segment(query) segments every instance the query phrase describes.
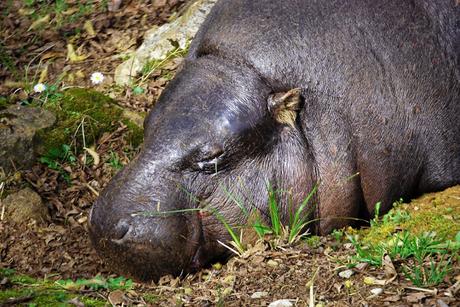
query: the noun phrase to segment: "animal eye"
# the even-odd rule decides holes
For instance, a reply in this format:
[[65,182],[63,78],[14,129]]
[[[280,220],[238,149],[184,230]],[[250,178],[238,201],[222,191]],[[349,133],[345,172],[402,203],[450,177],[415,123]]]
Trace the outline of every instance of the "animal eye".
[[219,162],[220,162],[218,158],[214,158],[211,160],[198,162],[198,167],[200,170],[212,173],[217,173],[218,171]]
[[217,173],[220,168],[221,170],[222,161],[222,157],[224,153],[223,150],[217,150],[219,151],[215,151],[208,155],[208,157],[203,159],[197,163],[198,169],[209,173]]
[[217,173],[222,163],[222,157],[224,153],[223,147],[218,145],[209,146],[203,147],[202,152],[201,159],[197,163],[197,169],[204,172],[209,173]]

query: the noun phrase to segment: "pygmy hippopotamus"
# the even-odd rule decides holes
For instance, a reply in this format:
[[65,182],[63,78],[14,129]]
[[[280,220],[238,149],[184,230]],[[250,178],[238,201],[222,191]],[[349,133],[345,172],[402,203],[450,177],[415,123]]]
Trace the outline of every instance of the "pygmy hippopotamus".
[[[90,235],[97,251],[117,271],[140,280],[155,280],[165,274],[184,275],[231,253],[217,241],[226,242],[231,238],[220,219],[231,225],[244,225],[248,215],[244,212],[256,210],[268,222],[268,184],[275,190],[288,192],[276,194],[282,220],[287,223],[291,212],[317,186],[317,191],[303,217],[316,221],[310,229],[321,235],[349,224],[353,218],[367,218],[374,214],[376,203],[381,202],[381,212],[388,211],[394,200],[401,198],[408,199],[425,192],[439,190],[460,182],[460,7],[452,0],[352,0],[348,1],[328,0],[221,0],[214,7],[195,37],[184,65],[167,87],[145,121],[144,145],[138,156],[113,178],[94,205],[89,220]],[[244,211],[237,203],[247,206]]]

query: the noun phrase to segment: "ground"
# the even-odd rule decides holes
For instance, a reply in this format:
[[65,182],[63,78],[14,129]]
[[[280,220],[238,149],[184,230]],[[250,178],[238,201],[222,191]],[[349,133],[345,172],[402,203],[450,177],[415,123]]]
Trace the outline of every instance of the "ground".
[[[111,128],[97,136],[93,148],[97,156],[81,149],[78,140],[73,140],[67,149],[75,158],[70,160],[68,152],[53,158],[44,154],[31,170],[17,168],[16,172],[1,175],[0,199],[27,186],[37,191],[49,209],[50,219],[47,223],[29,222],[14,224],[2,215],[0,221],[0,304],[37,306],[48,305],[103,306],[107,304],[149,305],[230,306],[266,305],[278,299],[291,299],[293,304],[300,306],[311,304],[318,306],[454,306],[459,304],[460,274],[458,252],[460,225],[460,188],[454,188],[440,194],[429,194],[408,205],[399,204],[393,212],[382,219],[373,219],[371,227],[358,231],[352,229],[337,231],[323,238],[311,236],[292,245],[268,235],[253,246],[246,246],[243,255],[181,279],[164,276],[158,283],[138,284],[112,273],[96,255],[89,241],[86,222],[89,209],[101,190],[118,170],[134,157],[139,148],[128,135],[131,130],[123,121],[114,121]],[[112,13],[106,10],[106,1],[9,1],[0,2],[1,25],[0,38],[0,105],[18,103],[45,107],[68,88],[77,87],[91,88],[113,98],[118,106],[141,115],[152,106],[180,63],[180,58],[174,59],[132,86],[118,87],[113,84],[113,72],[126,56],[126,52],[138,47],[146,30],[167,21],[184,7],[186,1],[171,0],[137,1],[124,1],[121,10]],[[102,84],[94,85],[89,78],[94,71],[102,72],[106,78]],[[33,86],[40,81],[50,86],[46,94],[34,93]],[[93,163],[96,156],[101,162]]]

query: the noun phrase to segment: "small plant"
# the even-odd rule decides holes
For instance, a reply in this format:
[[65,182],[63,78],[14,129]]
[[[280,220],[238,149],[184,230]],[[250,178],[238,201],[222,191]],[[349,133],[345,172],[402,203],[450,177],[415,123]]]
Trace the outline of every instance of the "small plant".
[[116,170],[121,170],[119,169],[123,168],[123,164],[122,164],[118,155],[116,152],[111,151],[110,153],[110,157],[109,162],[110,166]]
[[34,86],[34,90],[35,92],[40,94],[37,98],[36,96],[36,101],[40,105],[48,104],[52,105],[56,105],[57,101],[64,95],[59,91],[59,88],[57,84],[55,84],[47,86],[45,84],[39,83]]
[[233,248],[224,243],[220,241],[218,241],[219,243],[231,251],[240,256],[242,256],[246,249],[243,243],[242,236],[244,231],[240,231],[238,236],[237,231],[236,231],[229,225],[225,219],[220,213],[216,212],[214,212],[214,214],[218,220],[222,223],[232,239],[229,243]]
[[47,166],[52,169],[57,170],[61,170],[62,168],[61,163],[66,162],[74,163],[77,159],[71,150],[70,146],[66,144],[62,144],[61,147],[51,148],[48,153],[39,158],[39,162]]
[[[143,88],[143,86],[152,74],[159,69],[163,67],[174,58],[183,57],[187,54],[190,45],[190,41],[187,42],[184,48],[181,48],[178,42],[170,39],[171,46],[172,44],[173,49],[167,53],[166,57],[162,60],[154,60],[149,62],[143,67],[141,72],[141,76],[133,86],[133,89],[137,88]],[[167,79],[172,78],[170,74]],[[137,91],[139,94],[140,90],[138,89]]]
[[301,231],[311,222],[306,220],[313,209],[313,205],[312,207],[306,215],[305,210],[312,197],[317,191],[317,186],[315,185],[308,195],[295,212],[294,217],[290,218],[289,225],[289,229],[290,229],[288,241],[291,244],[306,234],[301,234]]
[[39,158],[39,162],[45,165],[51,169],[58,171],[67,183],[71,183],[70,177],[68,172],[63,168],[62,163],[69,162],[67,163],[74,164],[77,160],[77,159],[71,150],[70,146],[66,144],[62,144],[61,147],[52,148],[44,155]]
[[[275,247],[279,241],[286,241],[287,244],[292,244],[307,234],[302,232],[311,221],[308,220],[311,212],[306,210],[312,196],[316,193],[317,187],[315,186],[304,200],[289,217],[289,221],[287,226],[283,226],[278,198],[282,194],[288,193],[285,191],[280,191],[274,190],[270,184],[267,184],[267,188],[268,198],[267,202],[270,226],[267,226],[256,211],[249,213],[245,205],[237,198],[225,188],[223,190],[232,201],[234,201],[246,217],[251,228],[258,234],[259,238],[263,238],[268,234],[272,234],[276,240],[272,241]],[[242,241],[242,231],[238,237],[233,227],[232,229],[221,215],[216,216],[223,224],[232,238],[231,245],[236,249],[235,253],[240,255],[244,248]],[[290,206],[292,209],[292,200],[290,199]]]
[[341,241],[344,236],[344,233],[343,229],[334,229],[331,234],[334,239],[339,242]]
[[274,235],[278,237],[281,236],[283,230],[283,226],[282,226],[280,213],[278,209],[278,205],[276,197],[276,194],[272,187],[268,184],[267,188],[268,192],[268,206],[271,225],[271,229]]
[[[375,266],[382,266],[382,260],[384,255],[388,255],[392,259],[408,262],[408,264],[403,264],[402,269],[405,276],[417,286],[433,286],[439,284],[451,269],[451,256],[445,256],[449,253],[457,253],[460,248],[460,242],[447,241],[437,237],[435,233],[431,232],[427,232],[420,235],[414,235],[407,231],[403,231],[386,238],[376,245],[364,244],[358,240],[357,236],[348,236],[349,241],[353,244],[356,250],[356,256],[353,258],[358,262],[366,262]],[[433,260],[440,258],[442,259],[438,263]],[[447,257],[446,261],[442,260]],[[429,265],[425,264],[429,261]]]
[[317,236],[310,236],[306,238],[305,241],[307,245],[313,248],[317,248],[321,243],[321,237]]
[[452,269],[451,264],[452,258],[449,256],[445,262],[442,258],[438,263],[430,255],[429,260],[429,266],[423,262],[415,261],[414,265],[410,266],[404,265],[402,267],[403,272],[406,278],[410,280],[415,286],[422,287],[431,286],[435,286],[439,284],[443,281],[445,277]]

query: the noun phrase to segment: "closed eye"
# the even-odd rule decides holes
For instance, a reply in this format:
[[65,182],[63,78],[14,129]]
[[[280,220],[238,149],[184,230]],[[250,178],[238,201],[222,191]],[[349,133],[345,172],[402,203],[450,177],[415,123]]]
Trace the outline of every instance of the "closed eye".
[[214,157],[210,159],[203,160],[197,163],[198,169],[203,172],[211,174],[216,173],[223,168],[223,158],[222,160],[223,153],[218,154],[220,155]]
[[209,161],[198,162],[198,166],[200,170],[204,170],[207,171],[209,170],[217,172],[217,168],[219,160],[218,158],[215,158]]

